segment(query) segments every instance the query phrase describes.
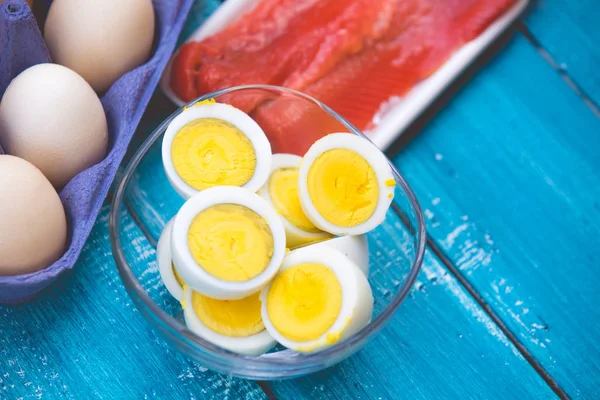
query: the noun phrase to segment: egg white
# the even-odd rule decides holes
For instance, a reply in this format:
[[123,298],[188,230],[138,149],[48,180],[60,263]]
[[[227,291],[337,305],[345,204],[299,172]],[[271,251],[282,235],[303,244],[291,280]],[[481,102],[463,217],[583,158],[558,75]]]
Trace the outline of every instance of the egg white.
[[271,336],[266,329],[253,335],[245,337],[231,337],[220,334],[207,327],[198,317],[194,310],[192,303],[193,290],[186,286],[184,294],[184,317],[187,328],[200,337],[216,345],[232,352],[244,355],[253,356],[261,355],[275,346],[276,342]]
[[343,236],[304,246],[291,251],[290,253],[297,251],[301,249],[306,249],[315,252],[320,252],[323,247],[329,247],[338,250],[351,260],[362,271],[365,276],[368,276],[369,268],[369,250],[367,237],[364,235],[351,235],[349,236]]
[[[307,232],[294,225],[283,216],[281,217],[285,228],[287,247],[292,248],[309,243],[326,239],[331,237],[331,234],[322,231],[320,232]],[[269,176],[274,172],[281,168],[298,167],[303,159],[299,156],[291,154],[280,153],[278,154],[273,154],[271,168]],[[263,198],[273,207],[274,207],[269,190],[269,178],[263,186],[257,193]]]
[[[172,233],[171,246],[173,260],[178,272],[187,285],[202,294],[215,299],[226,300],[235,300],[243,298],[262,289],[273,277],[278,271],[285,253],[285,231],[281,218],[267,202],[256,194],[247,189],[230,186],[223,186],[209,188],[198,193],[185,202],[175,217]],[[235,204],[247,207],[255,212],[265,220],[269,227],[273,236],[274,244],[273,254],[269,263],[265,270],[257,276],[247,281],[241,282],[234,282],[222,280],[208,273],[196,263],[188,247],[188,233],[190,225],[198,213],[216,204]]]
[[174,221],[171,219],[164,228],[158,241],[156,250],[158,267],[160,275],[164,284],[171,295],[180,302],[183,299],[184,293],[183,287],[179,283],[174,275],[171,250],[171,234]]
[[[365,275],[355,263],[339,251],[331,247],[323,246],[318,251],[313,251],[312,246],[308,246],[288,253],[284,259],[280,273],[296,265],[304,263],[317,263],[326,266],[336,275],[342,290],[342,303],[339,315],[331,327],[319,338],[311,341],[299,342],[288,339],[277,330],[271,321],[267,309],[267,300],[269,291],[271,287],[271,283],[262,290],[260,297],[262,302],[261,307],[262,318],[267,330],[275,340],[285,347],[303,353],[312,353],[332,346],[351,336],[367,325],[371,321],[374,301],[370,285]],[[334,343],[328,343],[327,334],[340,334],[339,339]]]
[[162,142],[162,156],[163,164],[168,180],[176,191],[186,200],[199,191],[187,184],[176,172],[171,155],[171,149],[173,141],[178,132],[187,124],[197,119],[214,118],[227,122],[237,127],[250,141],[254,149],[256,157],[256,167],[253,176],[242,187],[255,192],[263,186],[269,175],[271,166],[271,148],[270,143],[261,127],[248,115],[242,111],[230,105],[221,103],[198,104],[183,110],[168,126]]
[[[357,135],[346,133],[333,133],[322,138],[315,142],[305,155],[300,167],[298,189],[301,206],[306,215],[314,225],[324,231],[337,235],[357,235],[369,232],[374,229],[385,220],[386,213],[393,199],[395,185],[390,187],[385,182],[391,179],[395,181],[391,167],[385,155],[371,142]],[[316,159],[325,152],[334,149],[346,149],[353,150],[365,159],[374,169],[379,190],[379,195],[374,213],[364,222],[352,227],[342,227],[327,221],[318,211],[313,203],[309,193],[307,180],[309,171]]]

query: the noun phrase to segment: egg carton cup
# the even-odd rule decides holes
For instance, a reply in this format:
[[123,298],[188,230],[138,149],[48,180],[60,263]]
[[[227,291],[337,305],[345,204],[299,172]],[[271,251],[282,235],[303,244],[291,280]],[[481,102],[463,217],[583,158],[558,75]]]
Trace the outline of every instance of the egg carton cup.
[[[83,247],[96,219],[132,137],[165,67],[174,49],[193,0],[153,0],[156,22],[154,53],[148,61],[119,78],[101,98],[109,127],[109,150],[105,159],[75,176],[62,190],[59,194],[67,215],[69,239],[68,248],[61,258],[46,268],[36,272],[17,276],[0,276],[0,303],[17,303],[31,298],[54,282],[61,273],[72,269]],[[52,61],[36,21],[29,7],[24,0],[8,0],[0,5],[0,99],[13,77],[33,65]]]

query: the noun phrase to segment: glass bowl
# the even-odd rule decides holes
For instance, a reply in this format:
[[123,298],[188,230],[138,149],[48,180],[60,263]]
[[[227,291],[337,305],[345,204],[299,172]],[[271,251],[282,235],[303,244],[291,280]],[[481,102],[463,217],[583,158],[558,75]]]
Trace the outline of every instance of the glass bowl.
[[[386,216],[385,222],[368,234],[370,265],[369,279],[375,300],[372,322],[352,336],[323,351],[307,355],[297,353],[278,347],[266,354],[256,357],[244,356],[229,352],[197,336],[186,328],[179,303],[172,298],[162,283],[156,264],[155,246],[164,226],[177,212],[184,201],[169,184],[162,166],[161,139],[168,125],[184,108],[180,108],[158,126],[137,151],[123,173],[113,197],[109,220],[111,245],[120,276],[132,301],[141,313],[169,344],[207,368],[238,377],[261,380],[270,380],[296,377],[319,371],[343,360],[362,348],[386,323],[410,291],[422,263],[426,244],[425,226],[422,211],[412,191],[395,167],[390,163],[397,182],[394,200]],[[346,131],[365,137],[360,131],[331,109],[313,98],[296,91],[274,86],[251,85],[229,88],[208,94],[188,104],[207,99],[232,104],[248,112],[265,130],[272,144],[273,152],[302,152],[321,135],[338,131]]]

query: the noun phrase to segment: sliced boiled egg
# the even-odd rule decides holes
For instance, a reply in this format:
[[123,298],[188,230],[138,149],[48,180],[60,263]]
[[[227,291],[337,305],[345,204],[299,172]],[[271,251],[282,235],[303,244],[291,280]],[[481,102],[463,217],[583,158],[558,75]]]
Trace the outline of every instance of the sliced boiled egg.
[[291,251],[293,252],[302,249],[308,249],[311,251],[318,252],[324,247],[334,248],[342,253],[358,266],[361,271],[367,276],[369,271],[369,250],[367,237],[364,235],[351,235],[349,236],[343,236],[300,247]]
[[207,100],[185,109],[167,127],[162,144],[162,156],[164,168],[171,184],[178,193],[186,199],[198,192],[216,186],[236,186],[243,187],[255,192],[264,184],[269,175],[271,162],[271,146],[262,129],[252,118],[242,111],[232,106]]
[[276,342],[265,329],[261,314],[261,304],[258,293],[252,294],[247,297],[237,300],[218,300],[207,297],[186,286],[185,291],[185,298],[182,303],[184,311],[184,317],[188,328],[197,335],[214,344],[230,351],[244,355],[256,356],[264,353],[275,346]]
[[348,133],[334,133],[321,138],[313,144],[305,155],[300,167],[298,189],[300,201],[303,211],[313,224],[322,230],[337,235],[355,235],[365,233],[372,230],[384,221],[388,209],[392,201],[396,182],[387,159],[375,145],[360,136]]
[[285,232],[281,218],[266,201],[250,190],[238,187],[223,186],[210,188],[198,193],[186,201],[175,217],[172,233],[171,247],[174,264],[186,284],[199,293],[212,298],[224,300],[232,300],[244,298],[262,289],[278,271],[285,253]]
[[298,193],[298,182],[299,166],[302,160],[299,156],[291,154],[273,154],[270,175],[266,183],[257,193],[275,208],[282,218],[286,234],[287,247],[292,248],[314,242],[327,239],[332,237],[331,233],[324,232],[315,226],[306,216],[301,208]]
[[325,246],[315,251],[309,246],[287,253],[280,271],[270,284],[264,288],[261,294],[262,307],[261,311],[263,321],[268,332],[282,345],[297,352],[310,353],[327,348],[350,336],[364,327],[370,322],[373,310],[373,295],[366,277],[356,264],[338,250]]
[[170,220],[165,226],[158,241],[157,248],[156,250],[158,267],[161,278],[169,293],[176,299],[180,301],[183,299],[184,291],[184,282],[173,264],[171,250],[171,235],[173,224],[173,220]]

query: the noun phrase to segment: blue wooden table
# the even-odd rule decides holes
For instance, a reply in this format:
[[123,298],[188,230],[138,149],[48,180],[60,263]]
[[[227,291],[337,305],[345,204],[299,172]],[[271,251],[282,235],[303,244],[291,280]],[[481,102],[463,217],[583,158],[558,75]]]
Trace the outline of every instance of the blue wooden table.
[[[600,71],[600,8],[595,0],[539,0],[516,28],[511,40],[468,77],[469,83],[455,88],[388,153],[414,189],[425,211],[429,235],[427,256],[414,290],[379,336],[356,355],[329,370],[301,379],[263,384],[231,378],[208,371],[167,347],[152,331],[130,301],[118,277],[110,249],[107,224],[109,203],[104,207],[75,270],[30,304],[0,308],[0,399],[158,398],[165,399],[359,398],[366,399],[421,398],[600,398],[600,252]],[[157,94],[138,138],[166,111],[164,98]],[[131,221],[135,247],[150,260],[154,255],[154,248]],[[192,16],[196,24],[217,5],[216,1],[198,2]]]

